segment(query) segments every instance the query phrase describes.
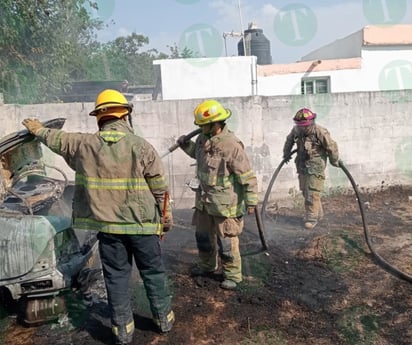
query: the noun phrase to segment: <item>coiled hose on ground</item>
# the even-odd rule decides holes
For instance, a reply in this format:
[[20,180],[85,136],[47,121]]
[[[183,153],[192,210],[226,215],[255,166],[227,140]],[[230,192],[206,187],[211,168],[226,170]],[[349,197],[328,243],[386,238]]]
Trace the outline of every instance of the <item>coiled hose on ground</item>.
[[[375,262],[379,265],[389,273],[399,278],[407,281],[412,283],[412,276],[401,271],[389,263],[379,255],[373,247],[367,224],[365,217],[364,204],[362,200],[358,189],[356,183],[351,175],[345,166],[342,161],[339,161],[339,166],[345,174],[351,183],[353,189],[355,193],[358,203],[363,225],[365,240]],[[264,197],[261,208],[261,213],[263,219],[266,214],[266,208],[271,191],[274,183],[282,167],[288,159],[289,160],[296,151],[295,149],[287,159],[283,159],[273,174]]]

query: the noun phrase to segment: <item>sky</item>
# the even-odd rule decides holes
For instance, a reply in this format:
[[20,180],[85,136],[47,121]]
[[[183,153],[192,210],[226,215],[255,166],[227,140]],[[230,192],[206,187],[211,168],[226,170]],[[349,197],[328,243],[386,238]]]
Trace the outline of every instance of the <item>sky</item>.
[[412,0],[353,0],[345,1],[323,0],[288,1],[248,0],[96,0],[100,9],[91,13],[105,22],[106,28],[98,34],[98,40],[106,42],[121,36],[126,36],[134,32],[148,37],[150,42],[146,49],[153,48],[170,55],[170,46],[177,45],[181,51],[185,47],[203,57],[230,56],[238,55],[237,45],[240,39],[239,34],[248,28],[249,23],[254,23],[258,28],[263,30],[263,35],[269,40],[272,59],[272,63],[276,64],[298,62],[302,57],[319,48],[358,31],[367,25],[379,25],[412,24]]

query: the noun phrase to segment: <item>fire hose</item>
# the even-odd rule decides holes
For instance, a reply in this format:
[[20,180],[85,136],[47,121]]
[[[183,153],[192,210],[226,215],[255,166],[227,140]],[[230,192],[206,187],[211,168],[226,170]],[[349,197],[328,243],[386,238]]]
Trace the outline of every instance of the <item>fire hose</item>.
[[[373,246],[370,234],[368,228],[365,215],[364,204],[356,184],[352,176],[341,160],[339,160],[339,166],[345,174],[351,183],[353,189],[355,193],[357,199],[362,220],[363,227],[365,240],[375,262],[382,268],[389,273],[403,280],[410,282],[412,282],[412,276],[408,274],[403,272],[394,266],[389,263],[383,258],[379,255]],[[261,210],[261,214],[262,218],[266,215],[266,208],[271,191],[274,183],[282,167],[292,156],[297,150],[291,152],[290,156],[283,159],[277,168],[274,172],[271,179],[262,204]]]
[[[189,140],[193,137],[201,133],[201,128],[199,128],[189,133],[184,137],[184,141],[188,141]],[[176,149],[180,147],[180,145],[177,141],[176,143],[169,147],[167,152],[162,156],[162,158],[170,153],[171,153],[176,150]]]

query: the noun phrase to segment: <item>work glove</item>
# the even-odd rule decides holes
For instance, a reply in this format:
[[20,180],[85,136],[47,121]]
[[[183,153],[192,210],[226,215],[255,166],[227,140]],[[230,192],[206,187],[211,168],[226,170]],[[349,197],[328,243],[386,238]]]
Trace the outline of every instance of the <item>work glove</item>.
[[182,148],[187,146],[189,143],[188,139],[187,141],[186,139],[186,135],[181,135],[183,136],[180,136],[177,140],[178,145]]
[[284,163],[287,164],[289,163],[291,159],[291,155],[287,155],[289,156],[284,156],[283,159]]
[[36,132],[41,129],[45,127],[43,125],[38,119],[34,119],[29,118],[25,119],[24,119],[22,123],[28,130],[31,134],[36,135]]
[[169,215],[163,219],[163,232],[167,232],[171,230],[173,225],[173,217]]

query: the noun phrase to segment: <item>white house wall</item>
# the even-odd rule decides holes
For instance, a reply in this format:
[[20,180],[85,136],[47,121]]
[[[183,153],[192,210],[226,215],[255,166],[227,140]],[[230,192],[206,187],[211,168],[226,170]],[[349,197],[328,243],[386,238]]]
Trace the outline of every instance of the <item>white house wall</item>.
[[248,56],[244,57],[218,58],[184,59],[157,60],[153,62],[156,65],[160,65],[161,81],[162,100],[190,99],[219,97],[250,96],[255,94],[254,88],[255,83],[253,79],[255,75],[256,65],[256,56]]
[[412,51],[411,47],[399,46],[389,46],[385,48],[371,46],[369,47],[364,47],[362,54],[362,73],[363,89],[360,91],[376,91],[387,90],[410,89],[412,88]]
[[[195,99],[200,99],[222,97],[240,97],[256,95],[264,96],[301,95],[301,78],[330,77],[330,89],[331,93],[376,91],[387,90],[412,89],[412,50],[402,46],[394,47],[386,47],[366,46],[362,51],[361,63],[358,67],[343,69],[337,68],[328,70],[316,69],[309,72],[305,71],[292,73],[273,73],[269,75],[257,75],[256,57],[232,57],[213,59],[191,59],[159,60],[154,62],[161,67],[162,100]],[[332,60],[319,60],[321,65]]]
[[281,75],[277,75],[268,77],[262,77],[258,76],[257,81],[258,79],[257,86],[258,94],[262,96],[283,95],[292,95],[301,93],[300,84],[300,79],[302,74],[285,74]]
[[276,75],[265,77],[258,77],[258,94],[264,96],[296,95],[301,94],[301,81],[303,77],[307,78],[322,77],[330,77],[330,84],[332,93],[344,92],[363,91],[367,90],[363,82],[362,71],[358,69],[351,70],[326,71],[307,73],[297,73],[282,75]]
[[313,71],[309,73],[300,73],[274,74],[270,76],[258,76],[258,94],[263,96],[282,95],[296,95],[301,93],[300,87],[302,78],[330,77],[330,89],[331,93],[376,91],[391,90],[412,89],[412,49],[400,46],[395,47],[391,46],[385,47],[367,46],[362,49],[362,62],[360,68],[317,71]]

